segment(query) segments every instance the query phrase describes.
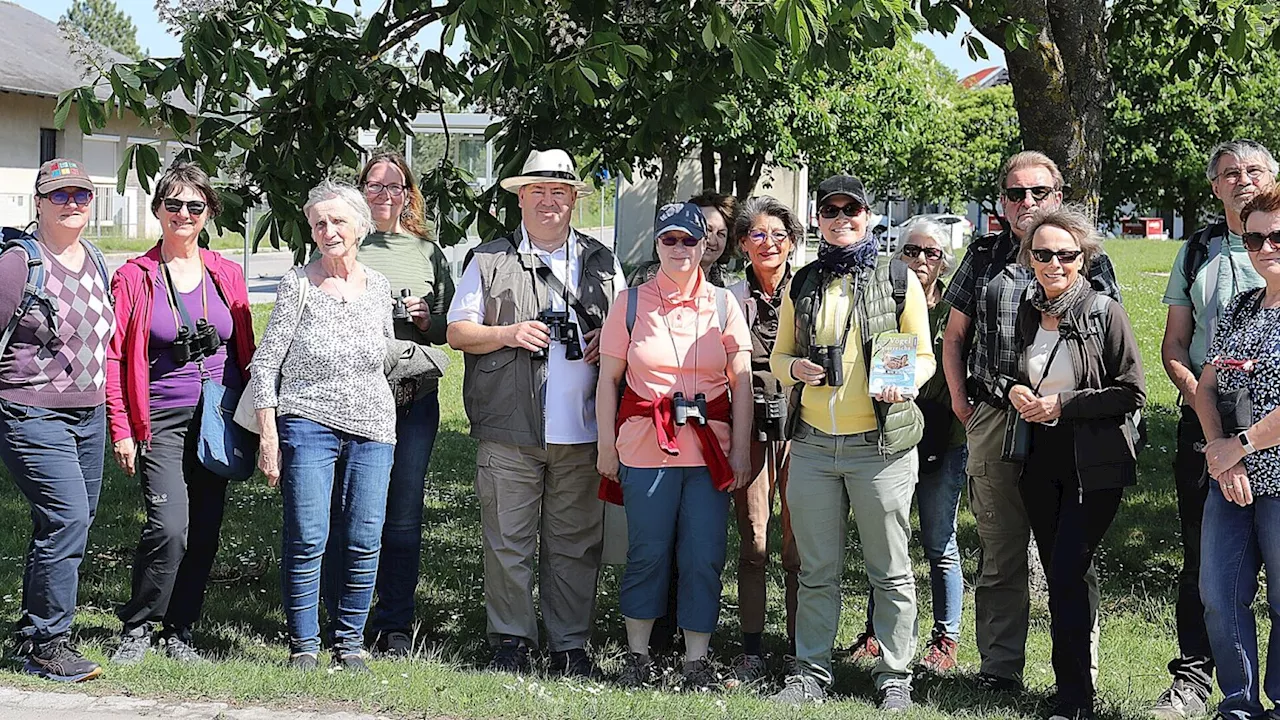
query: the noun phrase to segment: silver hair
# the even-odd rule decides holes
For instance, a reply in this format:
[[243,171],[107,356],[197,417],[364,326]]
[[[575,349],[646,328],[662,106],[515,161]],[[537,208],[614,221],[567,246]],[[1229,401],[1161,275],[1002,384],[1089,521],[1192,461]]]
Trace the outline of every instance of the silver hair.
[[800,220],[790,208],[771,196],[764,195],[751,197],[739,205],[735,213],[731,234],[734,243],[740,245],[750,231],[755,219],[762,215],[776,217],[782,222],[793,243],[793,247],[804,239],[804,229]]
[[307,201],[303,208],[304,215],[310,223],[310,212],[317,204],[335,199],[343,201],[349,208],[355,220],[357,235],[362,239],[374,230],[375,226],[373,222],[370,209],[361,192],[356,188],[349,184],[326,179],[309,191]]
[[942,253],[939,272],[939,277],[947,276],[955,265],[955,258],[950,246],[951,242],[951,231],[940,223],[927,218],[921,218],[910,223],[899,230],[902,245],[914,235],[922,235],[933,239]]
[[1280,167],[1270,151],[1259,142],[1249,139],[1240,139],[1217,144],[1211,151],[1206,169],[1206,176],[1211,182],[1217,179],[1217,166],[1224,155],[1231,155],[1241,160],[1249,158],[1260,158],[1264,160],[1267,167],[1273,176],[1280,172]]

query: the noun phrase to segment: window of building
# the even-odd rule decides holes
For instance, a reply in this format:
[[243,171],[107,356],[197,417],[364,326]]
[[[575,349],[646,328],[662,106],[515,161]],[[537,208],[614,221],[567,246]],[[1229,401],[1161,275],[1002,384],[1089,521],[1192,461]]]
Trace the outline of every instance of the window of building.
[[49,128],[40,128],[40,143],[39,147],[40,161],[40,165],[58,157],[57,146],[58,130]]

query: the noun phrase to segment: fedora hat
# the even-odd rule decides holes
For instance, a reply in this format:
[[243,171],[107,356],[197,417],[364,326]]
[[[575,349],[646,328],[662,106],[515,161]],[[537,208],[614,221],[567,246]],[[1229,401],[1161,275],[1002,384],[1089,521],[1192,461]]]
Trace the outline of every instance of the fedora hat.
[[592,187],[579,179],[569,154],[563,150],[556,149],[541,151],[533,150],[526,160],[520,174],[500,181],[501,188],[514,193],[522,186],[538,183],[560,183],[572,186],[576,190],[578,195],[586,195],[592,192]]

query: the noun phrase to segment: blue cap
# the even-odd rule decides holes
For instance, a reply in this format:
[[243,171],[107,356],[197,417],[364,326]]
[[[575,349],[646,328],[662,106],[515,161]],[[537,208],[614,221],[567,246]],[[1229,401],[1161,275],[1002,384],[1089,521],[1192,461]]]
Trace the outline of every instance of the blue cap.
[[707,230],[706,220],[700,208],[691,202],[666,204],[658,210],[655,222],[655,239],[672,230],[679,230],[697,239],[701,239],[705,237]]

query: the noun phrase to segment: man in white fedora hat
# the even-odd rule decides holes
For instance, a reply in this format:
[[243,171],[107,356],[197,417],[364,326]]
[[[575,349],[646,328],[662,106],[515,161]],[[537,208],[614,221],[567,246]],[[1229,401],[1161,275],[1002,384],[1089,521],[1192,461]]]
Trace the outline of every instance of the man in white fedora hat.
[[518,195],[522,224],[513,234],[480,245],[471,252],[448,314],[448,344],[465,353],[464,403],[474,437],[478,438],[476,489],[481,502],[484,549],[485,594],[489,641],[496,648],[490,669],[512,672],[528,671],[530,650],[538,645],[539,633],[533,595],[535,553],[541,544],[537,581],[552,670],[568,675],[593,676],[599,673],[584,647],[590,638],[602,544],[603,506],[597,495],[595,397],[600,329],[616,293],[627,286],[615,255],[599,241],[569,227],[576,200],[591,190],[577,175],[571,157],[563,150],[532,151],[519,175],[501,180],[501,187]]

